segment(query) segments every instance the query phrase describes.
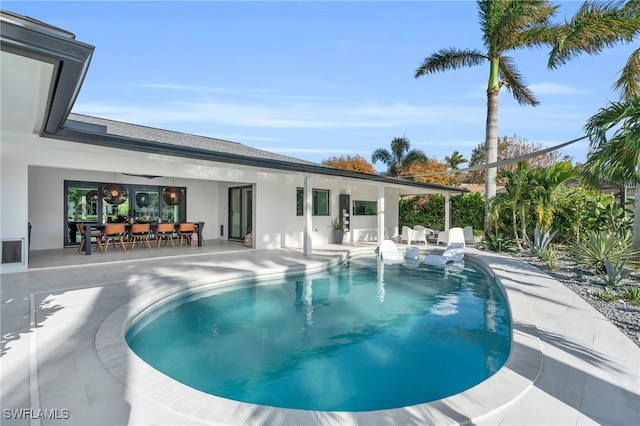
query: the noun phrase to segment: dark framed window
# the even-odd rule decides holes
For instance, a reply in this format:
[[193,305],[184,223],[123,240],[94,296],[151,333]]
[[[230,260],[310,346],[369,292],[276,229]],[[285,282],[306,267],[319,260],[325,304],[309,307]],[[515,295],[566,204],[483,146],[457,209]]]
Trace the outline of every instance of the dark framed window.
[[377,201],[363,201],[353,200],[353,215],[377,215]]
[[[115,197],[111,198],[105,196],[105,188],[109,188],[109,183],[101,182],[69,181],[65,180],[64,185],[65,208],[64,233],[64,246],[79,244],[81,237],[77,231],[77,223],[93,223],[97,224],[135,222],[156,222],[160,217],[162,221],[178,223],[186,221],[186,192],[187,188],[145,185],[120,184]],[[162,196],[166,188],[179,196],[171,199]]]
[[[330,216],[330,191],[322,189],[312,189],[312,216]],[[297,188],[296,209],[296,216],[304,216],[304,189],[299,187]]]

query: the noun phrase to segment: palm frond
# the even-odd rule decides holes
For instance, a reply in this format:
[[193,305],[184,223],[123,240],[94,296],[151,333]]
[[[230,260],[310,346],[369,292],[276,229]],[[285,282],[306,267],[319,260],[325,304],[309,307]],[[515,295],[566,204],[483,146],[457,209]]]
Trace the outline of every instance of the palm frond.
[[510,57],[502,56],[501,55],[499,63],[499,70],[502,81],[506,86],[506,90],[510,92],[518,102],[520,105],[530,105],[534,106],[539,104],[532,91],[529,90],[523,77],[517,70],[513,61]]
[[590,1],[585,2],[560,34],[550,55],[548,66],[553,69],[585,53],[591,55],[599,54],[604,48],[611,47],[619,43],[630,43],[640,31],[640,3],[636,0],[628,1]]
[[620,78],[616,82],[613,87],[613,88],[621,94],[621,99],[628,102],[640,99],[640,47],[631,54],[621,72]]
[[381,148],[377,148],[372,154],[371,160],[374,164],[378,161],[382,162],[384,164],[390,166],[393,162],[392,155],[388,150]]
[[465,67],[469,67],[481,64],[487,61],[487,56],[483,54],[479,51],[474,49],[466,49],[462,50],[453,48],[444,48],[424,59],[421,65],[415,70],[415,78],[428,74],[432,74],[448,70],[453,70]]

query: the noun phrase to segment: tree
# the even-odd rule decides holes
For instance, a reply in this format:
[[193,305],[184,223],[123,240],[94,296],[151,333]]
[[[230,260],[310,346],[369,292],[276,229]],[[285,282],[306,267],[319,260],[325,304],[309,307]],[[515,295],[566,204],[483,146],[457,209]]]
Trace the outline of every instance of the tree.
[[467,163],[468,161],[465,157],[456,150],[456,151],[453,152],[451,156],[445,156],[444,160],[451,169],[454,170],[458,169],[458,165],[462,164],[463,163]]
[[377,173],[372,164],[359,155],[346,155],[338,157],[334,156],[321,161],[323,165],[340,169],[353,171],[362,173],[375,174]]
[[[601,178],[623,186],[635,184],[636,190],[633,232],[633,246],[640,250],[640,141],[638,116],[640,108],[640,49],[636,49],[629,57],[613,87],[620,93],[621,102],[611,103],[589,119],[585,125],[585,130],[590,140],[590,156],[584,167],[587,179],[593,183]],[[561,28],[561,36],[557,40],[549,56],[549,68],[555,68],[584,53],[591,55],[599,54],[605,48],[621,43],[631,43],[640,32],[640,0],[601,2],[595,1],[585,2],[572,19]]]
[[576,177],[576,171],[569,162],[560,162],[549,167],[532,169],[529,175],[529,185],[533,186],[532,197],[533,195],[536,218],[536,224],[544,234],[552,227],[554,216],[558,202],[558,188],[570,179]]
[[444,173],[448,168],[447,164],[438,162],[436,158],[426,158],[426,161],[412,163],[405,167],[404,167],[400,176],[416,181],[421,182],[445,185],[456,185],[460,183],[452,174]]
[[393,177],[397,177],[403,174],[404,170],[413,164],[420,163],[426,163],[427,157],[423,151],[416,149],[411,149],[409,139],[405,137],[394,138],[391,143],[391,150],[380,148],[376,149],[373,153],[371,159],[374,164],[379,161],[388,166],[386,175]]
[[[590,140],[590,154],[584,166],[583,171],[588,182],[593,186],[598,186],[600,178],[624,187],[628,185],[635,185],[636,191],[634,202],[635,207],[632,238],[634,248],[640,249],[640,99],[622,103],[612,103],[588,120],[585,126],[585,130]],[[607,133],[613,133],[608,138]]]
[[[516,135],[510,137],[504,136],[498,138],[498,161],[525,155],[540,151],[545,148],[539,143],[535,142],[531,142],[524,138]],[[526,162],[530,168],[551,166],[557,162],[559,155],[556,150],[527,159]],[[472,152],[469,166],[475,166],[484,164],[485,160],[485,145],[481,142]],[[470,172],[468,181],[474,183],[484,183],[484,172]],[[500,167],[500,175],[505,171],[515,171],[518,166],[514,163]],[[500,181],[504,180],[500,177]]]
[[[415,78],[438,72],[489,63],[489,76],[487,90],[487,114],[485,139],[486,155],[485,164],[493,163],[497,160],[498,142],[498,95],[501,88],[505,87],[521,105],[535,105],[539,103],[527,86],[522,76],[516,68],[513,59],[504,54],[525,47],[532,47],[552,43],[555,32],[549,21],[556,13],[558,6],[552,6],[547,0],[477,0],[483,41],[486,51],[482,52],[476,49],[466,49],[444,48],[425,59],[415,72]],[[496,192],[496,168],[488,168],[485,181],[485,202],[489,203]],[[485,214],[485,232],[490,232],[491,224],[488,205]]]
[[[530,179],[530,174],[531,170],[525,161],[517,162],[515,170],[504,170],[505,192],[495,196],[491,203],[491,213],[495,220],[502,216],[506,211],[511,213],[514,238],[517,243],[519,248],[522,249],[521,243],[527,233],[527,212],[532,202],[532,196],[534,187]],[[518,217],[520,221],[520,236],[518,233]]]

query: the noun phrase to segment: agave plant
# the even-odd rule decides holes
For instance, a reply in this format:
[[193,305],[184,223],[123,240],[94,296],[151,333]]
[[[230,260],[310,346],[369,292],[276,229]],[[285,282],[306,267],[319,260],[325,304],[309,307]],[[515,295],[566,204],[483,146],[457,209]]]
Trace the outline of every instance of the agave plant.
[[553,231],[549,230],[543,234],[540,228],[536,225],[534,232],[534,241],[532,242],[526,234],[524,235],[525,239],[526,246],[532,255],[540,257],[542,253],[553,239],[558,231],[556,230]]
[[544,263],[549,269],[549,271],[553,272],[557,271],[560,263],[559,259],[558,250],[552,245],[547,245],[538,251],[537,255]]
[[623,298],[628,301],[635,305],[640,306],[640,287],[627,287],[624,291],[622,295]]
[[621,257],[622,253],[619,253],[616,258],[614,264],[607,258],[603,258],[603,263],[605,267],[605,274],[601,276],[604,281],[606,286],[615,286],[619,285],[621,281],[629,275],[630,271],[624,267],[627,263],[627,259],[622,259]]
[[477,248],[496,252],[501,253],[504,251],[517,251],[517,246],[515,240],[509,238],[503,235],[496,231],[492,234],[487,234],[481,243],[477,244]]
[[605,258],[611,263],[618,258],[624,260],[628,267],[638,267],[638,263],[635,259],[640,253],[636,250],[632,249],[629,235],[626,233],[621,234],[612,232],[600,231],[587,231],[583,241],[577,242],[570,246],[569,251],[570,254],[580,266],[593,267],[602,273],[606,273]]

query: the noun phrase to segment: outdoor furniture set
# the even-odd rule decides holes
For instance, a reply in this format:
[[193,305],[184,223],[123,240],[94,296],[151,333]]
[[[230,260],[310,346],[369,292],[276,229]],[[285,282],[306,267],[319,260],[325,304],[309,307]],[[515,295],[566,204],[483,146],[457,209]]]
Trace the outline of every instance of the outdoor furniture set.
[[[454,240],[460,240],[466,244],[464,245],[474,246],[475,242],[473,233],[473,229],[470,225],[463,228],[454,228],[444,231],[438,231],[419,225],[417,225],[412,228],[405,226],[402,227],[401,242],[405,242],[410,245],[413,241],[424,242],[425,246],[430,243],[438,245],[442,244],[447,245]],[[453,233],[456,235],[452,237]]]
[[83,250],[87,255],[91,255],[91,244],[86,244],[86,233],[90,231],[90,238],[95,238],[95,246],[101,252],[106,253],[111,242],[114,248],[119,248],[124,251],[133,250],[137,244],[150,249],[152,237],[158,250],[163,242],[175,248],[175,242],[179,243],[180,248],[187,244],[192,245],[196,235],[198,247],[204,245],[204,240],[202,236],[202,230],[204,222],[187,222],[183,223],[137,223],[127,224],[123,223],[98,225],[77,223],[77,228],[81,235],[81,240],[77,251],[80,255]]

